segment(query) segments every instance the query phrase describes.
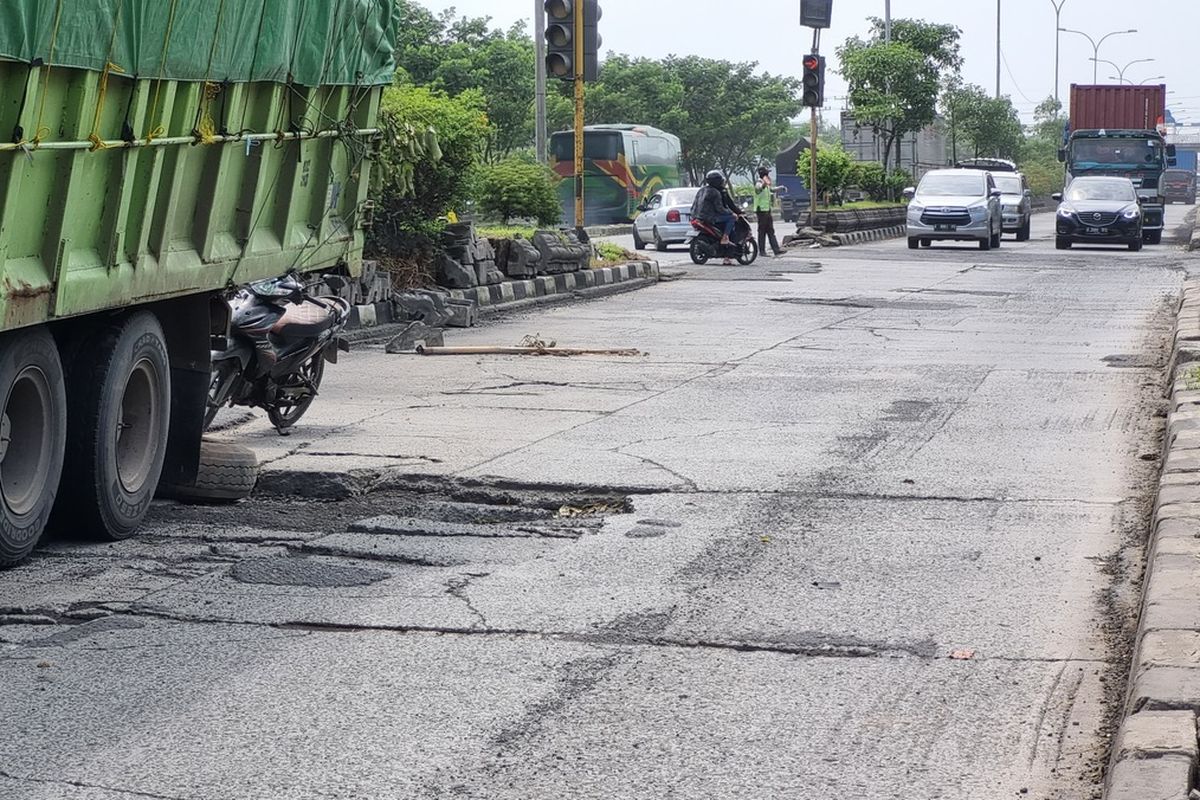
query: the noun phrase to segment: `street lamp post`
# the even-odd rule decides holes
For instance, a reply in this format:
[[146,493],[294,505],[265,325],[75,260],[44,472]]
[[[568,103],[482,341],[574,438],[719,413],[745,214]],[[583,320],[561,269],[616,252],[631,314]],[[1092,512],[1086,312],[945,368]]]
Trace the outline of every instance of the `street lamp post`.
[[1061,12],[1067,0],[1050,0],[1055,10],[1056,22],[1055,63],[1054,92],[1054,98],[1057,104],[1059,100],[1060,84],[1059,66],[1060,66],[1060,33],[1063,29],[1061,27]]
[[[1158,81],[1167,79],[1165,75],[1157,75],[1140,81],[1137,85],[1145,85],[1152,81]],[[1132,84],[1132,81],[1129,82]]]
[[1093,62],[1094,66],[1093,84],[1098,83],[1098,65],[1099,61],[1098,57],[1099,49],[1106,39],[1112,36],[1119,35],[1137,33],[1137,29],[1131,29],[1120,31],[1114,31],[1106,34],[1097,41],[1088,34],[1082,31],[1060,27],[1059,31],[1074,33],[1085,37],[1092,44],[1094,52]]
[[1123,68],[1115,62],[1109,60],[1093,58],[1089,60],[1101,63],[1105,63],[1116,69],[1118,74],[1116,78],[1120,83],[1125,83],[1125,73],[1128,68],[1136,64],[1153,62],[1156,59],[1152,58],[1136,59],[1127,63]]

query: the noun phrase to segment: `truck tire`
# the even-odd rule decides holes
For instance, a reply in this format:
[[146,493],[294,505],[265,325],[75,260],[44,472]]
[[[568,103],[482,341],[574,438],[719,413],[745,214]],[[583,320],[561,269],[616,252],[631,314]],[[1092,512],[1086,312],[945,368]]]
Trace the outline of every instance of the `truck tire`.
[[1147,232],[1144,234],[1145,243],[1153,245],[1157,245],[1161,244],[1163,233],[1161,229]]
[[141,523],[154,496],[164,463],[170,419],[170,378],[168,354],[161,326],[154,315],[142,310],[96,330],[80,350],[68,375],[68,449],[55,524],[96,538],[118,540],[131,536]]
[[198,473],[195,482],[189,485],[165,485],[160,487],[160,495],[187,502],[224,503],[235,502],[250,496],[257,482],[259,471],[257,458],[253,450],[237,445],[205,439],[202,443]]
[[27,557],[40,539],[53,509],[63,467],[67,436],[67,401],[62,364],[54,339],[44,327],[0,336],[0,567],[13,566]]

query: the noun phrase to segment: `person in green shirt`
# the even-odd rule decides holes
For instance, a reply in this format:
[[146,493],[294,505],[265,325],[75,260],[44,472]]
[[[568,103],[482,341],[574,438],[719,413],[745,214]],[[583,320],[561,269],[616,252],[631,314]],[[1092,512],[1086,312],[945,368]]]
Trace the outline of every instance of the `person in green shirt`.
[[765,254],[768,237],[775,256],[783,255],[785,251],[780,246],[777,240],[774,227],[774,220],[772,212],[774,193],[780,190],[772,185],[769,168],[759,167],[757,172],[759,177],[755,184],[754,204],[757,220],[759,252]]

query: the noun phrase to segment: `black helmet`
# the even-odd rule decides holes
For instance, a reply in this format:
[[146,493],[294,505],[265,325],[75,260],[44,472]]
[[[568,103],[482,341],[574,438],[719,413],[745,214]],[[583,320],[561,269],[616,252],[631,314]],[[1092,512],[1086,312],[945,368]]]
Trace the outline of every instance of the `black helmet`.
[[718,170],[715,169],[708,172],[705,177],[705,182],[710,186],[717,189],[723,188],[725,184],[725,179],[722,173]]

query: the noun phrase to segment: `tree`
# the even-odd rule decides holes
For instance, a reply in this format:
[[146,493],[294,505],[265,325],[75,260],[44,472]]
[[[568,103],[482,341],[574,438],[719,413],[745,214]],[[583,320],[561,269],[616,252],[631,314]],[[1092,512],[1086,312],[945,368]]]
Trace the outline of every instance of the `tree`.
[[456,17],[452,8],[436,16],[411,0],[397,0],[404,24],[400,26],[396,54],[401,79],[455,96],[473,90],[482,93],[485,110],[492,126],[492,134],[485,147],[484,158],[493,162],[533,143],[533,116],[535,51],[534,44],[522,22],[505,31],[491,28],[490,17]]
[[970,153],[975,157],[995,157],[1015,160],[1021,157],[1024,135],[1018,114],[1008,97],[992,98],[978,85],[950,86],[943,95],[943,106],[950,130],[952,146],[952,156],[956,161],[962,152]]
[[589,124],[622,122],[651,125],[676,133],[686,124],[686,114],[683,109],[685,88],[678,74],[669,69],[664,62],[645,58],[633,58],[623,55],[610,55],[603,61],[598,82],[589,87],[585,109],[586,119]]
[[[826,197],[826,204],[832,202],[840,204],[846,188],[856,173],[855,165],[849,154],[840,145],[836,147],[818,147],[816,160],[817,172],[817,193]],[[807,188],[811,189],[811,149],[807,149],[800,156],[797,163],[797,169]]]
[[938,74],[919,51],[904,43],[867,43],[853,37],[838,49],[843,74],[849,86],[848,102],[857,123],[871,127],[884,144],[884,169],[889,166],[893,148],[903,135],[918,131],[935,120],[938,92]]
[[891,152],[905,134],[916,132],[933,122],[936,117],[941,78],[957,76],[962,66],[960,51],[961,32],[957,27],[909,19],[897,19],[892,22],[892,43],[885,42],[884,21],[873,17],[871,32],[867,41],[856,37],[847,40],[837,51],[842,64],[842,73],[849,85],[849,105],[858,123],[870,126],[885,143],[884,166],[890,165]]
[[483,167],[480,176],[478,194],[480,206],[483,211],[498,215],[506,225],[515,217],[536,219],[540,225],[549,226],[559,223],[562,210],[555,188],[557,180],[553,173],[542,165],[515,158],[510,158],[496,164]]

